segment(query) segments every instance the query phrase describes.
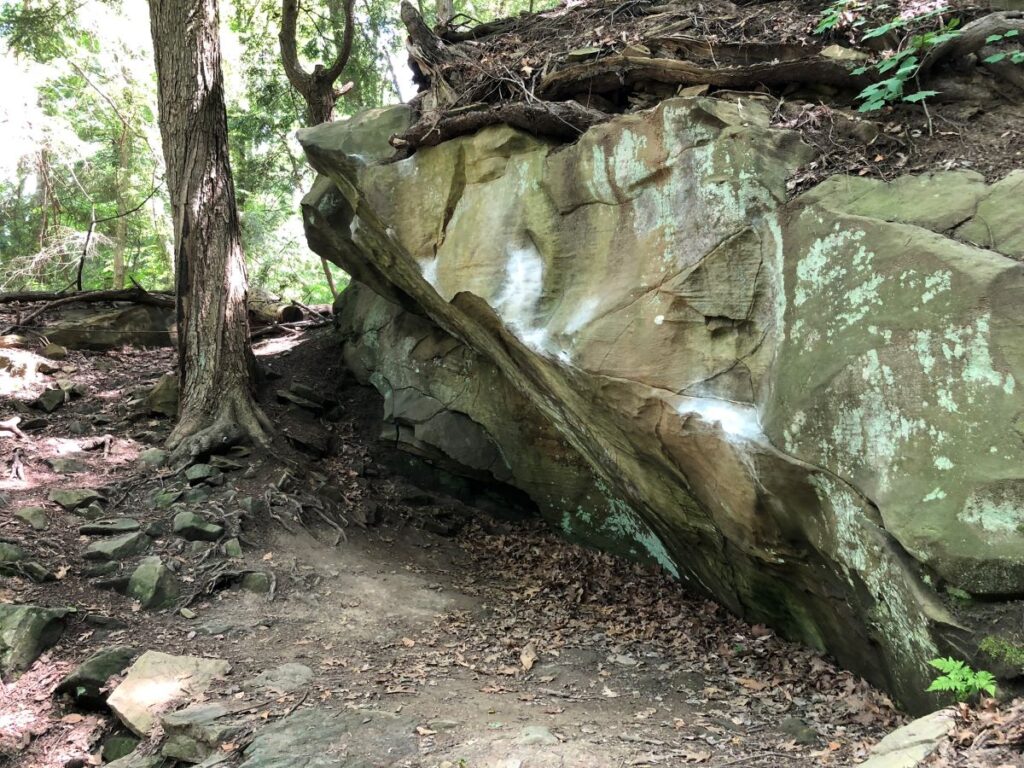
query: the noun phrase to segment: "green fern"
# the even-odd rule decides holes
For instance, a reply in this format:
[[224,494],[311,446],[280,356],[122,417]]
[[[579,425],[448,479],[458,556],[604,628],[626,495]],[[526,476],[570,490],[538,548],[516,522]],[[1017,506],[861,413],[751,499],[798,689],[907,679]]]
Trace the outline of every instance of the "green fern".
[[996,693],[996,679],[990,672],[982,670],[975,671],[963,661],[951,658],[935,658],[928,663],[942,674],[934,680],[926,690],[930,692],[948,692],[953,694],[957,701],[967,701],[983,693],[994,697]]

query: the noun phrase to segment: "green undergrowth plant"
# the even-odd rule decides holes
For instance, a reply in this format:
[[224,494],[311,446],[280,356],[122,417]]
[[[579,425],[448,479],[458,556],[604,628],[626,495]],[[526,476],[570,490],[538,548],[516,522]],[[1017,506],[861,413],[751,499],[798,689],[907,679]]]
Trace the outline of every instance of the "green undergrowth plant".
[[[983,58],[984,63],[993,64],[998,63],[1007,59],[1014,64],[1019,64],[1024,63],[1024,51],[1019,47],[1013,51],[1000,51]],[[1011,43],[1018,43],[1020,38],[1019,30],[1013,29],[1002,33],[989,35],[985,41],[986,45],[994,45]]]
[[873,73],[886,76],[864,88],[856,97],[861,101],[859,112],[871,112],[900,101],[912,103],[922,102],[939,92],[922,89],[915,84],[923,62],[929,50],[960,35],[960,18],[943,19],[948,7],[944,5],[921,11],[897,13],[884,22],[878,23],[868,18],[869,12],[887,11],[892,7],[887,3],[867,3],[856,0],[838,0],[823,13],[815,32],[821,34],[835,30],[864,30],[858,37],[860,43],[887,36],[896,37],[895,47],[884,51],[879,60],[856,68],[851,73],[855,75]]
[[949,657],[932,659],[929,664],[941,673],[932,682],[926,690],[930,692],[948,692],[953,694],[957,701],[966,702],[984,693],[992,696],[996,696],[996,681],[994,676],[989,672],[983,670],[975,671],[963,661]]

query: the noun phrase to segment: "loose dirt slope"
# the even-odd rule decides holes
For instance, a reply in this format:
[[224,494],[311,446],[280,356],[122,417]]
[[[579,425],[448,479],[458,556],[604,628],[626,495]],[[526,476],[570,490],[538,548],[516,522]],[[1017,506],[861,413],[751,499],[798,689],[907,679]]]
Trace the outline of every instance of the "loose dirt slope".
[[[266,341],[262,361],[281,377],[267,385],[268,394],[303,382],[340,406],[327,421],[270,398],[264,401],[282,431],[303,442],[334,446],[322,460],[298,453],[261,460],[242,455],[205,500],[184,504],[226,527],[221,542],[191,546],[171,532],[170,520],[181,507],[160,508],[151,502],[153,491],[185,487],[171,470],[141,468],[135,457],[159,443],[170,426],[165,420],[139,416],[130,393],[174,366],[168,352],[71,353],[58,374],[84,386],[85,393],[36,424],[27,440],[3,439],[4,456],[20,455],[22,477],[3,480],[0,530],[59,578],[41,585],[17,576],[2,581],[2,601],[78,608],[59,642],[18,680],[6,681],[0,706],[0,740],[12,765],[42,767],[95,762],[105,734],[118,727],[110,714],[79,712],[50,692],[67,670],[99,648],[115,644],[227,659],[234,670],[207,698],[249,705],[250,736],[225,745],[224,757],[237,758],[256,735],[283,717],[318,719],[352,710],[368,712],[335,745],[338,765],[468,766],[751,765],[852,765],[885,730],[901,720],[882,695],[813,653],[780,640],[764,627],[743,625],[708,602],[691,598],[666,576],[566,544],[531,520],[497,519],[440,493],[411,486],[387,468],[407,462],[374,439],[379,402],[363,388],[344,385],[329,331],[293,342]],[[131,516],[155,537],[152,547],[175,571],[184,589],[172,609],[152,613],[88,576],[82,552],[95,538],[77,534],[85,520],[45,500],[50,489],[100,487],[106,496],[105,516]],[[252,687],[253,676],[286,663],[302,664],[297,685]],[[13,513],[30,504],[46,507],[50,528],[36,533]],[[238,588],[238,577],[250,570],[274,575],[271,595]],[[225,558],[221,545],[236,530],[245,544],[242,558]],[[57,474],[46,464],[59,454],[81,464],[73,475]],[[327,481],[336,503],[321,503]],[[107,435],[95,451],[77,449]],[[397,715],[379,726],[377,712]]]

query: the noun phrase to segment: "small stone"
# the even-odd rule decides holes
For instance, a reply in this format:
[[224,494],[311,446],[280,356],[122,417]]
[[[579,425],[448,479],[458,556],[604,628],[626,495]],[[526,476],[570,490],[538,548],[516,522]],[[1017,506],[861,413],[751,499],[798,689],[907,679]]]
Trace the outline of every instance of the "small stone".
[[155,468],[163,466],[167,461],[169,455],[167,451],[157,448],[150,448],[141,452],[138,458],[139,462],[147,466]]
[[86,549],[83,555],[85,560],[102,561],[119,560],[132,556],[144,553],[149,547],[150,541],[148,537],[140,531],[136,531],[118,536],[102,539],[92,543]]
[[91,583],[95,588],[105,590],[113,591],[119,594],[127,595],[130,579],[130,577],[125,575],[116,575],[111,577],[95,579]]
[[224,553],[226,557],[238,559],[243,558],[243,551],[240,542],[236,537],[228,540],[224,543]]
[[46,390],[33,402],[33,406],[47,413],[51,413],[63,405],[67,397],[65,391],[59,388],[51,388]]
[[69,695],[78,707],[91,710],[98,710],[105,707],[106,693],[103,689],[110,678],[121,673],[131,662],[137,654],[136,649],[126,646],[114,646],[97,651],[62,680],[55,690],[55,695]]
[[204,482],[208,483],[222,476],[221,470],[209,464],[194,464],[186,469],[185,476],[191,485],[197,485]]
[[156,610],[168,607],[179,597],[179,589],[178,584],[172,573],[158,556],[151,556],[143,559],[131,575],[128,585],[127,592],[129,596],[139,601],[143,609]]
[[439,719],[428,722],[428,726],[431,730],[440,731],[449,731],[457,728],[462,724],[458,721],[446,719]]
[[191,705],[181,710],[162,715],[160,721],[166,738],[161,751],[163,756],[189,763],[201,762],[246,728],[245,718],[232,717],[238,712],[250,708],[251,704],[243,702],[226,703],[220,702],[204,702]]
[[12,543],[0,540],[0,568],[6,565],[11,565],[22,561],[26,556],[25,551],[20,547]]
[[40,583],[48,582],[56,580],[55,575],[47,568],[43,565],[35,561],[22,561],[17,567],[21,574],[35,582]]
[[524,746],[556,745],[560,743],[558,738],[545,726],[534,725],[523,728],[516,740],[517,744]]
[[103,507],[97,502],[93,502],[86,507],[76,510],[75,514],[87,520],[94,521],[105,518],[107,514]]
[[865,52],[849,48],[836,44],[832,44],[822,49],[818,54],[833,61],[846,62],[859,62],[868,60],[871,57]]
[[64,617],[73,612],[73,609],[51,609],[28,605],[18,605],[0,604],[0,673],[9,674],[27,669],[44,650],[54,644],[59,638],[64,628]]
[[314,679],[314,672],[308,667],[300,663],[290,662],[265,671],[251,681],[251,687],[263,688],[282,693],[288,693],[304,687]]
[[179,396],[179,387],[177,377],[170,374],[164,374],[147,394],[145,402],[148,412],[173,418],[177,415]]
[[42,351],[43,356],[53,360],[63,360],[67,358],[67,349],[61,345],[51,342],[46,345]]
[[127,628],[127,624],[120,619],[102,614],[91,613],[85,615],[84,619],[85,623],[99,628],[105,630],[117,630]]
[[84,577],[91,578],[109,576],[118,572],[120,567],[118,563],[113,561],[99,562],[87,564],[82,568],[82,573]]
[[214,681],[230,672],[230,665],[225,660],[183,656],[175,656],[155,651],[148,651],[134,663],[123,680],[108,698],[107,704],[131,731],[142,737],[147,737],[157,721],[158,715],[182,700],[197,697],[206,691]]
[[67,428],[69,433],[76,435],[84,435],[89,433],[90,429],[86,423],[80,420],[75,420],[70,422]]
[[38,531],[47,530],[49,526],[49,522],[45,508],[32,506],[22,508],[15,512],[15,516],[30,525],[33,529]]
[[84,472],[88,470],[88,466],[82,462],[71,458],[52,458],[45,461],[57,474],[74,474]]
[[178,490],[172,490],[168,491],[162,491],[154,494],[152,498],[153,504],[159,508],[168,508],[182,497],[182,491]]
[[95,535],[104,536],[115,535],[132,532],[140,530],[140,525],[136,520],[129,518],[124,517],[111,520],[101,520],[88,523],[79,527],[79,533],[83,535]]
[[196,612],[186,607],[182,607],[179,612],[182,617],[188,619],[194,619],[198,616]]
[[323,404],[301,396],[291,391],[283,390],[277,390],[276,395],[279,401],[290,403],[318,414],[323,411]]
[[867,761],[860,764],[859,768],[903,768],[920,765],[947,740],[956,727],[955,719],[948,709],[934,712],[917,719],[893,731],[872,747]]
[[106,496],[97,490],[84,488],[85,489],[55,489],[50,491],[47,497],[49,501],[56,503],[67,511],[73,511],[96,502],[106,501]]
[[271,575],[265,572],[259,571],[252,571],[245,574],[242,578],[240,584],[241,588],[248,591],[256,593],[269,593],[273,585],[273,581]]
[[818,742],[819,736],[817,732],[809,726],[799,717],[791,716],[783,719],[779,724],[779,730],[783,733],[791,738],[796,743],[802,745],[813,745]]
[[176,514],[173,523],[173,532],[189,541],[218,541],[224,533],[224,527],[210,523],[196,513],[186,510]]
[[209,499],[211,495],[209,488],[204,486],[197,486],[199,487],[190,488],[186,491],[184,493],[181,500],[186,503],[200,503]]
[[213,547],[212,543],[203,541],[191,541],[189,549],[190,553],[195,556],[200,556],[204,555]]
[[114,734],[106,738],[103,743],[101,755],[104,763],[111,763],[127,756],[136,749],[140,742],[137,737],[125,734]]
[[569,61],[580,61],[593,58],[599,55],[602,49],[597,47],[586,47],[573,50],[566,54],[566,59]]

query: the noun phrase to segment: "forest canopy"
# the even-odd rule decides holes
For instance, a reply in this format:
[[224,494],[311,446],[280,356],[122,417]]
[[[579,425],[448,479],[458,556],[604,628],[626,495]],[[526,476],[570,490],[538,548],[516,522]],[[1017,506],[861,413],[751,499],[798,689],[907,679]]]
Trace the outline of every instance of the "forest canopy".
[[[135,282],[150,290],[170,289],[174,247],[157,120],[155,75],[146,2],[139,0],[50,0],[44,3],[6,0],[0,6],[0,75],[6,91],[0,106],[0,292],[73,288],[79,280],[83,289],[123,288]],[[293,134],[304,125],[304,105],[285,75],[277,42],[282,17],[280,0],[228,0],[220,8],[230,149],[250,280],[255,290],[284,298],[318,303],[332,298],[319,261],[306,247],[297,205],[313,178]],[[390,0],[356,0],[352,52],[338,84],[347,86],[336,106],[336,118],[409,98],[415,91],[405,59],[398,3]],[[341,0],[313,0],[299,4],[296,33],[300,63],[308,69],[335,56],[344,23]],[[520,0],[492,0],[458,9],[483,21],[530,8]],[[430,18],[433,6],[422,9]],[[336,270],[336,282],[346,278]]]

